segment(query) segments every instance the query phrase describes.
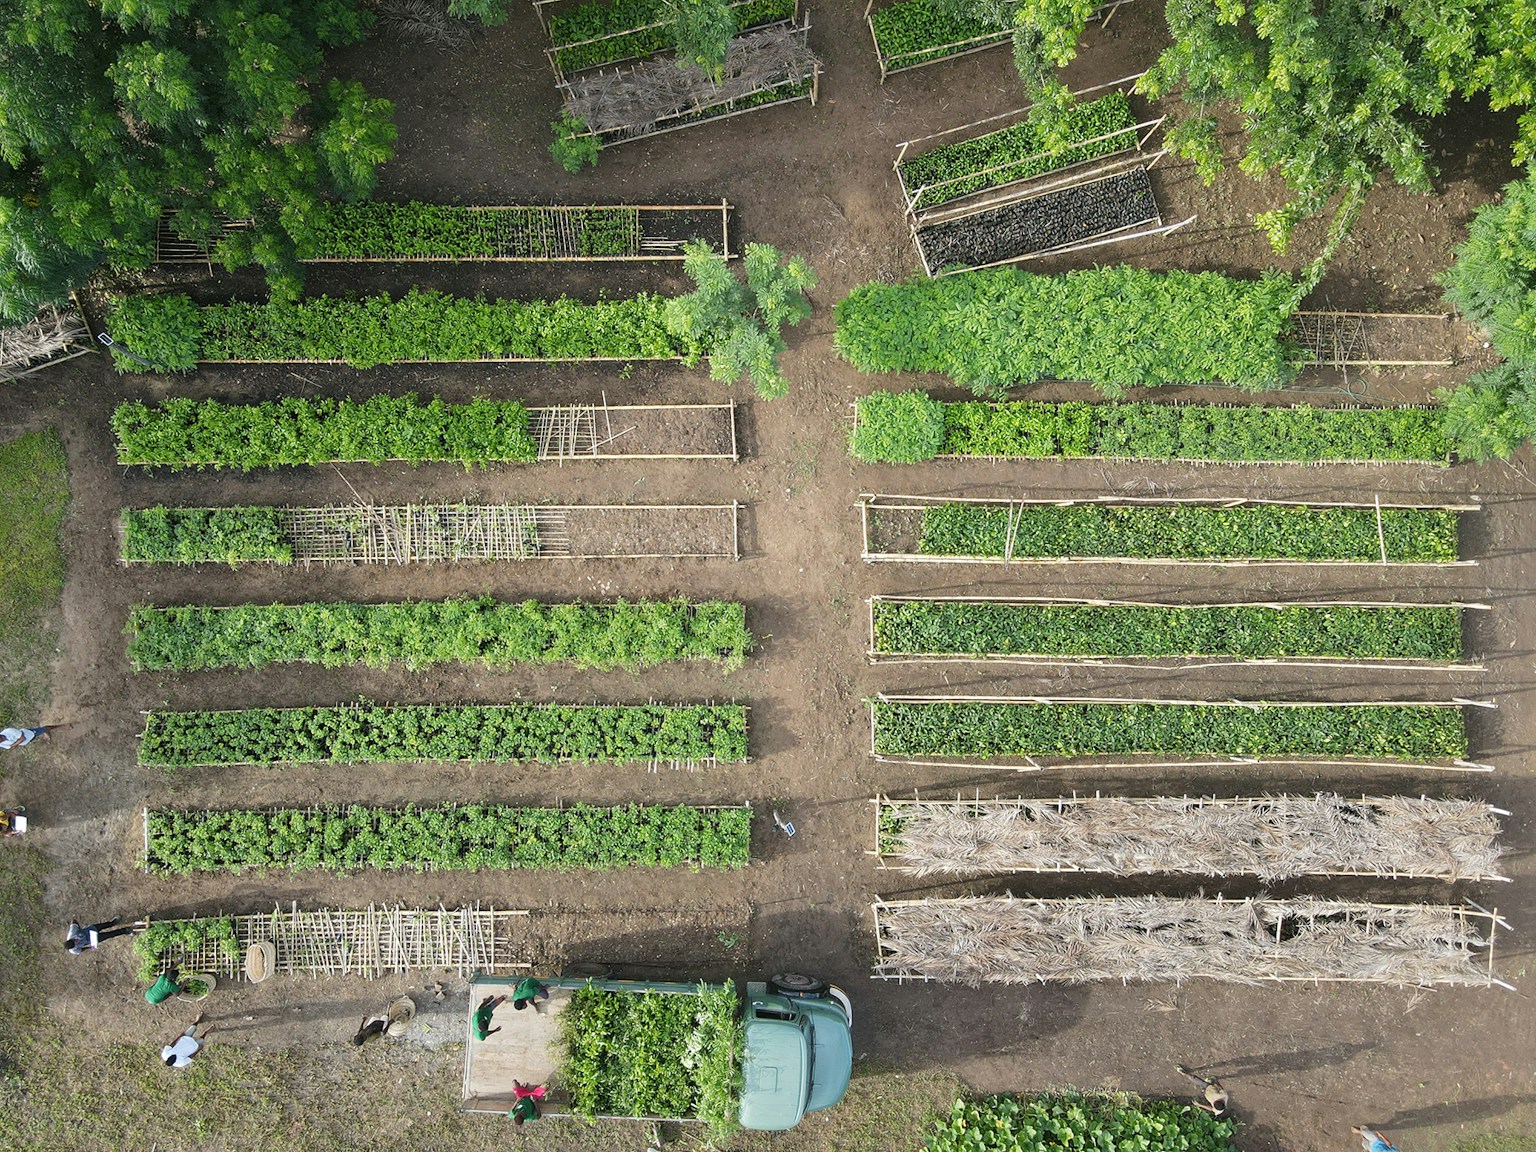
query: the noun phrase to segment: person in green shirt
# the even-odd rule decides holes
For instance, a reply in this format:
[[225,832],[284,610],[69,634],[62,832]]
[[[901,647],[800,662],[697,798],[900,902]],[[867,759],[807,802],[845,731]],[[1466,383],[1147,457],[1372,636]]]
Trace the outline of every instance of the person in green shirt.
[[522,1126],[527,1120],[539,1118],[540,1113],[536,1101],[532,1095],[519,1097],[508,1114],[516,1125]]
[[179,982],[177,969],[174,965],[159,975],[155,983],[145,992],[145,999],[152,1005],[158,1005],[183,991]]
[[496,1008],[508,999],[505,995],[484,997],[473,1015],[472,1024],[475,1039],[485,1041],[490,1035],[500,1031],[500,1027],[494,1028],[490,1027],[493,1014]]
[[536,1012],[541,1010],[537,1002],[550,999],[550,990],[539,981],[530,977],[525,977],[518,982],[512,993],[512,1001],[514,1009],[521,1010],[529,1004],[533,1004]]

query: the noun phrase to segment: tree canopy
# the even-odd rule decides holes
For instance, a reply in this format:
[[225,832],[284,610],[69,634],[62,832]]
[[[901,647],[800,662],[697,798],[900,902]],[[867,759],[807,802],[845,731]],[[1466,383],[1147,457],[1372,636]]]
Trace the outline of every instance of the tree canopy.
[[[1241,118],[1247,141],[1238,167],[1252,177],[1277,170],[1294,196],[1290,202],[1257,218],[1276,251],[1285,251],[1296,223],[1337,203],[1324,262],[1351,225],[1365,193],[1384,171],[1403,186],[1427,192],[1434,173],[1423,134],[1424,120],[1445,114],[1450,101],[1485,94],[1493,109],[1525,108],[1515,160],[1528,163],[1536,154],[1536,114],[1528,110],[1536,96],[1536,0],[1167,0],[1166,19],[1172,42],[1136,87],[1151,97],[1180,94],[1188,112],[1172,117],[1167,142],[1212,182],[1223,166],[1216,114],[1224,110]],[[1079,35],[1098,0],[1021,0],[1015,14],[1015,52],[1022,78],[1046,120],[1071,99],[1053,72],[1075,57]]]
[[[41,304],[61,299],[102,261],[133,269],[151,261],[160,214],[168,209],[173,229],[187,239],[218,242],[213,256],[230,268],[255,261],[264,266],[276,292],[298,289],[295,241],[306,233],[322,195],[359,199],[373,190],[377,165],[390,158],[395,135],[389,102],[370,98],[356,81],[321,82],[324,49],[360,40],[373,18],[359,0],[12,0],[0,15],[0,318],[25,319]],[[252,220],[251,228],[220,235],[225,220]]]

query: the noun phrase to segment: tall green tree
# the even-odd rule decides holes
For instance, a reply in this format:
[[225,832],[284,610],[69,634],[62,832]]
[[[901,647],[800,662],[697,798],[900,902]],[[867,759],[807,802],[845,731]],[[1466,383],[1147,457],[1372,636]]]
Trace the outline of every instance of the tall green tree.
[[261,263],[278,293],[298,290],[295,244],[309,232],[321,197],[361,198],[373,189],[376,166],[392,156],[391,104],[370,98],[355,81],[320,85],[324,49],[360,40],[373,17],[360,0],[10,0],[0,12],[0,318],[25,320],[40,304],[60,300],[102,261],[133,269],[150,263],[161,210],[170,210],[173,229],[188,240],[214,241],[223,219],[250,219],[253,227],[218,240],[214,257],[227,266]]
[[[1275,250],[1285,252],[1297,222],[1334,207],[1329,238],[1302,285],[1314,284],[1357,216],[1364,196],[1383,172],[1406,187],[1427,193],[1434,173],[1422,132],[1425,120],[1444,114],[1451,100],[1485,94],[1493,108],[1528,107],[1536,100],[1536,0],[1167,0],[1166,21],[1172,42],[1137,86],[1151,98],[1179,94],[1188,111],[1173,117],[1166,140],[1211,183],[1225,164],[1218,136],[1218,112],[1240,118],[1247,139],[1238,167],[1252,177],[1278,171],[1294,196],[1288,203],[1256,217]],[[1047,121],[1071,99],[1054,72],[1075,57],[1079,35],[1097,0],[1021,0],[1016,13],[1015,53],[1022,79],[1040,105],[1037,116]],[[1536,114],[1525,112],[1517,160],[1529,160],[1536,151]]]

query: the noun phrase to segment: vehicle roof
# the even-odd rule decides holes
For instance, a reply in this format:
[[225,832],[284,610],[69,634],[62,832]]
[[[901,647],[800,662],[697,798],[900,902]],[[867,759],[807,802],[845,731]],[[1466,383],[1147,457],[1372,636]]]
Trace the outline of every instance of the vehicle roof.
[[850,1030],[842,1009],[834,1000],[801,1001],[800,1006],[812,1019],[813,1075],[805,1111],[814,1111],[832,1107],[843,1098],[851,1078],[853,1056]]
[[749,1007],[745,1028],[745,1055],[739,1121],[745,1129],[780,1131],[794,1127],[806,1110],[808,1070],[811,1052],[805,1029],[795,1019],[758,1019]]

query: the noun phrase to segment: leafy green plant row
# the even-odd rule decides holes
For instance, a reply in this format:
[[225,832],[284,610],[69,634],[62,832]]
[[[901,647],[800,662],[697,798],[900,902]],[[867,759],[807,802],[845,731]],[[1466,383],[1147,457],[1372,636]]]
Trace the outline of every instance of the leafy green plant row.
[[123,517],[123,560],[148,563],[257,562],[293,563],[294,545],[280,508],[265,506],[243,506],[209,509],[158,507],[125,510]]
[[863,462],[918,462],[942,455],[1006,458],[1094,458],[1167,459],[1232,462],[1417,461],[1447,463],[1451,452],[1440,410],[1428,408],[1342,408],[1063,402],[943,403],[919,391],[896,393],[877,391],[859,399],[850,452]]
[[960,11],[960,6],[940,0],[901,0],[870,13],[870,17],[881,59],[888,72],[913,67],[979,47],[978,38],[990,37],[990,43],[1002,44],[1011,36],[1011,23],[1002,26]]
[[1031,558],[1119,558],[1185,560],[1273,559],[1307,561],[1381,562],[1383,546],[1387,562],[1445,563],[1457,560],[1457,513],[1439,509],[1390,509],[1256,505],[1225,507],[1200,505],[1072,506],[1040,505],[985,506],[954,503],[924,509],[919,549],[925,555]]
[[1049,140],[1041,127],[1028,121],[977,137],[934,148],[898,165],[908,192],[924,189],[913,204],[914,210],[941,204],[988,188],[1025,179],[1136,146],[1137,137],[1133,128],[1135,121],[1127,94],[1116,91],[1088,103],[1074,105],[1062,117]]
[[[639,58],[674,49],[676,45],[675,17],[665,0],[596,0],[550,16],[549,26],[558,68],[567,73],[627,59]],[[740,0],[730,5],[737,32],[762,24],[790,18],[794,14],[795,0]]]
[[570,603],[504,602],[485,596],[398,603],[346,602],[212,606],[134,607],[126,624],[128,658],[136,670],[195,671],[226,668],[261,669],[273,664],[310,663],[326,667],[402,665],[414,671],[449,662],[503,669],[518,665],[572,664],[580,668],[642,669],[682,660],[712,660],[734,671],[754,646],[743,603],[684,599]]
[[1131,605],[1023,604],[917,600],[873,603],[874,650],[879,653],[996,655],[1169,657],[1210,656],[1250,659],[1288,658],[1458,660],[1462,653],[1460,609],[1453,607],[1367,607],[1347,605],[1271,607],[1241,605],[1176,607]]
[[243,952],[239,945],[232,916],[217,916],[153,922],[133,939],[134,952],[139,961],[139,979],[153,982],[170,965],[169,957],[194,954],[206,944],[216,944],[227,958],[235,962],[243,961]]
[[[500,360],[677,359],[700,356],[706,351],[672,335],[664,321],[664,298],[644,293],[631,298],[584,303],[567,298],[524,301],[460,297],[414,288],[397,300],[383,294],[352,301],[321,296],[290,302],[196,304],[186,295],[130,296],[117,302],[106,319],[113,340],[163,371],[191,372],[199,362],[255,361],[344,362],[358,369],[393,363]],[[143,366],[118,354],[118,371],[141,371]]]
[[401,203],[365,201],[350,203],[326,202],[316,227],[299,254],[301,260],[368,260],[423,259],[462,260],[505,258],[548,259],[574,256],[591,257],[640,255],[641,217],[637,208],[620,206],[567,211],[538,206],[470,207],[412,201]]
[[486,869],[607,870],[629,867],[671,867],[738,868],[750,861],[751,809],[711,809],[653,806],[526,808],[488,803],[434,807],[374,808],[355,805],[304,809],[150,810],[147,814],[147,870],[175,874],[267,868],[353,870],[364,868],[470,870]]
[[738,1019],[739,1004],[732,985],[699,984],[697,994],[621,991],[589,986],[576,990],[559,1018],[562,1054],[556,1077],[571,1096],[571,1111],[587,1117],[607,1116],[699,1118],[718,1130],[732,1126],[737,1119],[737,1082],[744,1057],[743,1032]]
[[191,712],[150,711],[139,747],[139,763],[170,768],[197,765],[256,765],[432,761],[463,762],[598,762],[620,764],[666,760],[743,762],[747,757],[745,705],[653,705],[615,706],[531,705],[387,707],[364,704],[354,706]]
[[1171,1100],[1143,1100],[1128,1094],[1086,1094],[1071,1091],[1027,1096],[995,1096],[972,1100],[958,1100],[948,1116],[934,1121],[923,1145],[924,1152],[1043,1152],[1047,1149],[1085,1149],[1106,1152],[1237,1152],[1233,1139],[1236,1125],[1231,1119],[1219,1118],[1196,1106]]
[[1073,757],[1099,755],[1249,756],[1274,758],[1461,759],[1468,754],[1464,720],[1459,708],[1412,705],[1225,706],[1194,704],[1005,703],[876,701],[874,747],[877,754],[901,757]]
[[210,399],[170,398],[152,406],[136,400],[119,404],[112,421],[120,464],[251,469],[341,461],[406,461],[529,462],[538,457],[526,408],[519,402],[478,398],[466,404],[449,404],[436,397],[424,403],[411,393],[398,397],[375,395],[361,401],[289,397],[255,404],[230,404]]
[[983,270],[896,284],[870,283],[858,287],[837,305],[835,342],[841,354],[863,372],[939,372],[983,395],[998,395],[1008,388],[1045,379],[1087,380],[1112,397],[1131,387],[1224,382],[1252,391],[1279,386],[1294,374],[1294,350],[1285,337],[1294,305],[1295,285],[1278,273],[1245,281],[1210,272],[1158,272],[1116,265],[1045,276],[1012,269]]

